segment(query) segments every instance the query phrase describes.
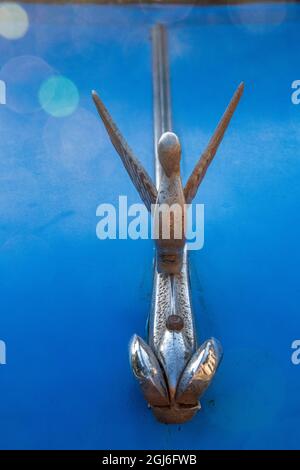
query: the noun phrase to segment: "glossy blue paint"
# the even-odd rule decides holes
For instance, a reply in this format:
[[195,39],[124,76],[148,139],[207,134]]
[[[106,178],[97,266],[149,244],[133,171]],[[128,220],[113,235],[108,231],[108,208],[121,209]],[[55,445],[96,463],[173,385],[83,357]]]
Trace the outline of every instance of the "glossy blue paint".
[[[7,105],[0,105],[0,253],[1,299],[0,338],[6,342],[7,365],[0,365],[0,447],[30,449],[116,449],[142,449],[299,448],[299,401],[300,367],[291,364],[291,342],[300,337],[299,305],[299,196],[300,162],[298,158],[300,107],[291,103],[291,83],[299,77],[298,57],[300,6],[282,5],[210,8],[83,7],[25,6],[31,26],[22,40],[0,39],[0,78],[7,83]],[[193,297],[201,341],[213,334],[223,342],[225,356],[214,382],[202,401],[203,409],[193,421],[182,426],[168,426],[157,423],[147,408],[129,368],[127,350],[132,333],[143,335],[151,297],[153,244],[149,241],[99,241],[96,237],[96,207],[102,202],[116,203],[120,194],[128,194],[129,202],[140,202],[98,119],[90,97],[90,89],[97,89],[143,164],[153,175],[151,71],[151,48],[148,29],[157,19],[165,21],[169,27],[174,127],[182,140],[184,176],[189,174],[239,81],[245,80],[245,94],[222,145],[198,193],[197,201],[205,204],[205,247],[191,255]],[[42,109],[38,100],[39,86],[52,75],[61,74],[74,82],[80,94],[79,108],[68,117],[52,117]]]

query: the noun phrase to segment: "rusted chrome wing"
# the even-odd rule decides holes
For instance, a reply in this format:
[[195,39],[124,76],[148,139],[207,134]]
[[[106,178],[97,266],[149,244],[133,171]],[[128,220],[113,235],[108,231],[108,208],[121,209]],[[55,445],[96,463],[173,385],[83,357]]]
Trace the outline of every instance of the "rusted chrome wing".
[[148,174],[134,154],[111,117],[107,109],[95,91],[93,89],[92,95],[95,105],[108,133],[112,143],[119,155],[129,175],[141,198],[149,211],[151,211],[151,205],[155,204],[157,196],[157,190],[154,184]]

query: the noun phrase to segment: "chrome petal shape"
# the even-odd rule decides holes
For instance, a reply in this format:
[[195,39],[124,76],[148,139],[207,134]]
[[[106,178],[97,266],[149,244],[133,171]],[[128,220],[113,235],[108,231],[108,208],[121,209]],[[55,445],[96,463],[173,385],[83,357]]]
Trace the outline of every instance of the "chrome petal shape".
[[176,402],[182,404],[191,405],[196,403],[198,399],[204,392],[211,382],[219,365],[222,358],[222,348],[220,343],[216,339],[212,338],[203,343],[202,345],[196,352],[191,359],[183,373],[178,386],[176,394]]
[[130,360],[133,371],[141,386],[144,395],[149,404],[157,406],[169,406],[169,398],[166,383],[160,366],[157,359],[149,346],[138,336],[134,335],[130,344]]

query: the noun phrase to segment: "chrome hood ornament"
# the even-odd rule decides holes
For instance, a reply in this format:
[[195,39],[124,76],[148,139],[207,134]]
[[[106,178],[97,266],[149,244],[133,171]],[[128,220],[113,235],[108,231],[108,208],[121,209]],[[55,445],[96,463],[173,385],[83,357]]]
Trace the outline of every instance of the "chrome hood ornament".
[[243,91],[244,86],[241,82],[235,93],[216,129],[207,147],[201,156],[184,188],[182,184],[180,172],[181,147],[178,137],[172,131],[163,132],[157,144],[157,153],[159,162],[161,166],[160,178],[157,182],[158,190],[146,171],[138,160],[115,124],[104,104],[94,90],[91,94],[99,114],[106,128],[112,143],[117,151],[131,179],[146,207],[151,211],[155,206],[158,210],[163,204],[170,206],[177,204],[182,209],[181,232],[181,237],[176,236],[175,224],[176,218],[170,219],[169,237],[165,238],[159,229],[156,241],[157,263],[157,272],[171,274],[180,274],[182,269],[185,241],[183,226],[185,226],[185,206],[192,202],[210,164],[214,157],[236,108]]
[[[206,390],[213,378],[222,358],[222,349],[220,343],[214,338],[207,339],[198,349],[193,314],[191,304],[187,253],[184,235],[179,240],[172,236],[167,240],[160,237],[156,240],[156,259],[154,271],[154,283],[151,310],[148,325],[148,343],[135,334],[130,342],[130,360],[133,371],[141,386],[144,395],[158,420],[165,423],[182,423],[192,418],[200,407],[199,398]],[[153,182],[124,139],[105,106],[96,93],[92,93],[95,104],[112,142],[141,198],[149,211],[154,204],[157,209],[162,203],[170,205],[176,203],[183,207],[191,203],[206,172],[215,155],[243,92],[244,84],[240,84],[236,91],[205,150],[201,156],[185,186],[181,183],[180,168],[181,149],[179,139],[171,130],[170,95],[169,89],[166,32],[163,26],[157,25],[153,29],[154,118],[155,124],[156,186]],[[174,218],[170,223],[170,234],[174,233]]]

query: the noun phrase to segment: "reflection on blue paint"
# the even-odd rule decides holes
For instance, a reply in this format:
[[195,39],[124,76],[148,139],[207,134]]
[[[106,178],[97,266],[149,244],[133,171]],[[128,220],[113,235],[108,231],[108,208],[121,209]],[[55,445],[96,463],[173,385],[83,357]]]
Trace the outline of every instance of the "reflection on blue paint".
[[2,80],[0,80],[0,104],[6,104],[6,85],[4,81]]
[[2,340],[0,340],[0,365],[5,365],[6,363],[6,345],[4,341]]
[[[300,333],[299,306],[300,225],[299,220],[300,179],[299,140],[300,108],[291,103],[291,84],[300,78],[297,57],[300,38],[300,5],[243,6],[243,17],[236,7],[193,8],[186,14],[175,7],[145,11],[137,6],[124,9],[120,7],[24,5],[31,23],[25,37],[15,42],[0,36],[0,79],[7,83],[7,106],[0,106],[0,291],[1,301],[0,334],[10,346],[9,364],[0,369],[1,392],[0,409],[0,448],[174,448],[299,448],[299,368],[292,365],[290,344]],[[142,336],[151,298],[153,247],[151,241],[98,241],[95,232],[97,206],[102,202],[117,203],[119,195],[128,194],[129,204],[140,201],[98,119],[90,97],[90,89],[97,89],[130,144],[149,172],[153,173],[150,25],[161,15],[169,26],[174,128],[182,140],[184,176],[190,174],[194,162],[206,144],[235,87],[244,79],[246,92],[216,158],[199,191],[196,202],[205,204],[205,248],[191,255],[193,301],[199,324],[199,340],[215,334],[224,345],[224,360],[214,382],[202,401],[202,410],[195,419],[183,426],[162,426],[154,420],[131,374],[127,356],[128,341],[134,331]],[[80,93],[80,104],[72,114],[56,119],[65,106],[61,97],[46,114],[38,99],[40,86],[53,76],[68,77]]]

